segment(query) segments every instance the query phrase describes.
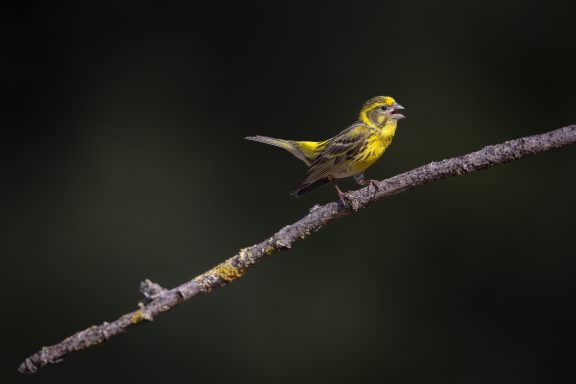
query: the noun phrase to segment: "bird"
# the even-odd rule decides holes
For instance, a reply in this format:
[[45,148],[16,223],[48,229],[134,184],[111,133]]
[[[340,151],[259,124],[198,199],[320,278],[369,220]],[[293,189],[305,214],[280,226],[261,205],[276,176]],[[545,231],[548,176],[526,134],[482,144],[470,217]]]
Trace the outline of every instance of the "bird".
[[300,141],[279,139],[265,136],[249,136],[245,139],[275,146],[285,149],[308,166],[306,177],[292,194],[297,197],[327,183],[332,183],[336,190],[342,203],[346,204],[348,195],[340,190],[334,179],[353,177],[356,182],[363,186],[372,185],[377,189],[377,181],[364,178],[364,172],[379,159],[391,143],[396,131],[398,120],[406,117],[397,111],[406,109],[390,96],[377,96],[366,101],[360,111],[358,120],[332,138],[322,141]]

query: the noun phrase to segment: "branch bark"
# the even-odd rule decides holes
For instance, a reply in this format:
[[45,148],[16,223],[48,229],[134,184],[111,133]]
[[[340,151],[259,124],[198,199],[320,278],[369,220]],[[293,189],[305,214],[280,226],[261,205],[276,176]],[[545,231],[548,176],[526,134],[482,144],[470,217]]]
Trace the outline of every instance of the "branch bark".
[[155,319],[158,315],[195,296],[225,285],[241,277],[250,267],[269,255],[281,250],[289,249],[296,240],[303,239],[323,227],[332,220],[352,213],[367,206],[371,202],[414,189],[423,185],[452,176],[463,175],[521,158],[576,143],[576,124],[546,133],[508,141],[501,144],[488,146],[478,151],[462,156],[431,163],[379,182],[378,188],[366,187],[350,193],[349,204],[334,202],[321,206],[315,205],[306,216],[294,223],[286,226],[261,243],[242,249],[237,254],[192,280],[172,289],[166,289],[146,279],[139,288],[144,296],[144,303],[139,303],[139,308],[122,316],[113,322],[106,322],[81,331],[52,346],[44,347],[39,351],[25,359],[18,369],[20,373],[34,373],[41,367],[61,361],[62,357],[70,352],[82,350],[101,343],[137,324]]

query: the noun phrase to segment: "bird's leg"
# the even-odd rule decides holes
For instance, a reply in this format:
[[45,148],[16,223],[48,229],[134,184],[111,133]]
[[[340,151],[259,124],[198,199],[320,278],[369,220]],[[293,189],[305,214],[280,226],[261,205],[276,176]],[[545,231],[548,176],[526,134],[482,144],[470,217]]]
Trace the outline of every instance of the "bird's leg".
[[335,188],[343,205],[345,206],[349,206],[348,205],[347,201],[349,201],[349,197],[346,193],[341,191],[337,185],[334,180],[334,178],[330,177],[329,179],[332,184]]
[[358,174],[354,175],[354,180],[360,185],[365,186],[369,186],[367,187],[373,186],[375,190],[374,191],[374,196],[379,189],[378,182],[379,181],[372,179],[366,179],[365,180],[363,172]]

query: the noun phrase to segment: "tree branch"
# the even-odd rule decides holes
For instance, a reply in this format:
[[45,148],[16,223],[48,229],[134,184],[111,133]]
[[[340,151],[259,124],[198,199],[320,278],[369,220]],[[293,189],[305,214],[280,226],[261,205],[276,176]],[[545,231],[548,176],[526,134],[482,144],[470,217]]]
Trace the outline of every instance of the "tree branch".
[[370,202],[411,190],[420,186],[452,176],[463,175],[531,155],[576,143],[576,124],[546,133],[513,140],[497,145],[488,146],[478,151],[466,155],[428,164],[379,182],[378,188],[366,187],[350,193],[350,202],[345,206],[339,202],[334,202],[321,206],[315,205],[307,215],[298,221],[281,229],[269,238],[258,244],[242,249],[239,253],[190,281],[172,289],[165,289],[148,280],[143,282],[140,289],[145,298],[145,304],[140,303],[137,310],[127,313],[111,323],[106,322],[79,332],[52,346],[44,347],[38,352],[25,359],[18,369],[20,373],[34,373],[41,367],[61,361],[62,357],[70,352],[77,351],[99,344],[137,324],[147,321],[151,321],[160,314],[197,295],[225,285],[242,276],[247,269],[265,257],[278,251],[290,248],[295,241],[302,239],[323,227],[331,220],[347,215],[367,206]]

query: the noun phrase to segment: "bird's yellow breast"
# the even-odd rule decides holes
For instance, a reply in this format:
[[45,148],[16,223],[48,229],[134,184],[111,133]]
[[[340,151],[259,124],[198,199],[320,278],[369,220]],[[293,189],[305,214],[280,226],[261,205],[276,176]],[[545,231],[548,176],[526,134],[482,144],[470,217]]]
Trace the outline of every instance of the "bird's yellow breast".
[[376,162],[382,155],[388,146],[390,145],[396,129],[397,123],[396,121],[389,121],[383,128],[374,130],[374,134],[370,136],[367,140],[366,148],[360,152],[354,162],[352,162],[350,171],[354,171],[356,174],[364,171]]
[[351,164],[351,170],[355,173],[359,173],[364,171],[374,163],[381,157],[389,143],[386,144],[376,136],[375,137],[368,139],[367,145],[365,150],[358,154],[356,158]]

